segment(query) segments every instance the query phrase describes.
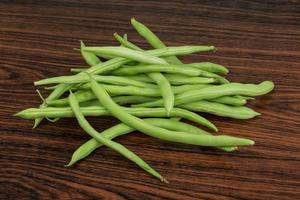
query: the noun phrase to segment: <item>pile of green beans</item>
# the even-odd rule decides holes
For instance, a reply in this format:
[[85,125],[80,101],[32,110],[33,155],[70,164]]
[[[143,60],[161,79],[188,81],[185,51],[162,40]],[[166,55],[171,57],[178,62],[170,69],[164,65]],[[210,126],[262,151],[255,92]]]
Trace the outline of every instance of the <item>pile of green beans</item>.
[[[255,145],[253,140],[224,135],[214,135],[207,130],[218,132],[217,127],[211,122],[198,114],[202,112],[224,117],[239,119],[250,119],[261,114],[246,106],[247,101],[268,93],[274,89],[273,81],[264,81],[258,84],[246,84],[231,82],[224,77],[229,71],[225,66],[205,61],[193,63],[183,63],[175,56],[186,55],[193,53],[215,51],[215,47],[210,45],[168,47],[147,27],[133,18],[131,24],[141,37],[145,39],[154,49],[150,50],[144,50],[128,40],[127,35],[121,36],[115,32],[114,36],[121,46],[92,47],[86,46],[81,40],[80,45],[80,52],[88,67],[84,68],[72,68],[73,75],[48,78],[34,82],[35,86],[49,85],[46,89],[52,92],[45,100],[38,91],[43,103],[37,108],[28,108],[14,115],[26,119],[35,119],[34,128],[38,126],[44,118],[52,122],[64,118],[75,117],[82,129],[92,137],[74,152],[70,161],[65,167],[69,167],[88,156],[92,152],[104,145],[119,153],[136,164],[150,174],[163,182],[169,183],[165,178],[137,155],[119,143],[114,141],[114,138],[137,130],[149,136],[167,141],[201,146],[214,147],[226,152],[234,151],[240,146]],[[94,129],[87,120],[85,116],[113,116],[118,119],[120,123],[100,132]],[[200,125],[198,126],[179,121],[183,118]],[[69,97],[62,97],[65,93]]]

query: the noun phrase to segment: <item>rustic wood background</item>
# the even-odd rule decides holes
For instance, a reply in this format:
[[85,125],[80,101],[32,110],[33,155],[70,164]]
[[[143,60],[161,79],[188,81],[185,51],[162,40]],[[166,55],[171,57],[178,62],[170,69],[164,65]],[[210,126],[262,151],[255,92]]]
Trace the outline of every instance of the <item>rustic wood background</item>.
[[[101,1],[97,0],[83,1],[78,0],[10,1],[2,0],[0,4],[0,189],[0,199],[172,199],[289,199],[294,200],[300,198],[300,12],[300,2],[296,0],[292,1],[182,1]],[[40,127],[32,131],[32,121],[16,118],[11,115],[24,108],[37,106],[40,102],[32,82],[47,77],[69,74],[69,67],[84,65],[79,53],[72,48],[78,47],[80,38],[90,45],[117,45],[112,36],[113,32],[128,33],[131,40],[146,48],[149,45],[138,36],[130,25],[129,20],[133,16],[148,25],[169,45],[204,44],[212,44],[218,47],[218,52],[184,57],[184,62],[201,61],[214,61],[229,67],[231,71],[229,79],[233,81],[257,83],[263,80],[273,80],[277,86],[273,92],[250,103],[252,108],[262,113],[260,117],[251,120],[243,121],[204,115],[216,123],[222,133],[250,138],[256,141],[256,146],[241,148],[238,152],[226,153],[213,149],[165,142],[157,140],[136,132],[116,139],[138,154],[167,178],[171,182],[169,185],[161,183],[114,152],[106,148],[101,149],[70,170],[64,167],[77,147],[89,138],[80,128],[73,119],[64,119],[54,124],[44,121]],[[89,118],[98,129],[102,130],[116,124],[116,120],[110,117]]]

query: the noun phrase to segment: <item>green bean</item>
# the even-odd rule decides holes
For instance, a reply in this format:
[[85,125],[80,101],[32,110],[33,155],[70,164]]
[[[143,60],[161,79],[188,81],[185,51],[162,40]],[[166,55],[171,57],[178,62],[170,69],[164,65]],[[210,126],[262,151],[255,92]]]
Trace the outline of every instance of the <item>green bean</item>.
[[[158,89],[158,86],[154,84],[150,83],[146,83],[139,81],[138,82],[140,83],[137,83],[141,86],[137,86],[137,84],[131,85],[132,86],[143,88],[150,88],[154,89],[152,88]],[[90,84],[88,81],[87,83],[80,85],[77,87],[72,88],[75,89],[82,89],[87,90],[85,89],[90,89]],[[96,78],[97,81],[101,83],[101,82],[103,83],[102,81],[98,81]],[[126,86],[130,86],[129,84]],[[120,83],[119,85],[121,85]]]
[[220,103],[234,106],[241,106],[246,104],[248,102],[245,99],[240,97],[241,96],[235,95],[237,96],[223,96],[213,99],[209,100],[211,101]]
[[[161,96],[161,92],[156,89],[150,88],[140,88],[132,86],[125,86],[107,85],[103,85],[108,91],[111,95],[132,95],[143,96],[152,97],[156,96],[157,97]],[[75,95],[79,102],[83,102],[86,101],[96,99],[96,97],[92,91],[90,90],[81,90],[75,93]],[[68,101],[67,98],[62,98],[64,99],[59,99],[51,101],[47,101],[47,104],[51,106],[61,106],[68,105]]]
[[86,47],[84,43],[82,43],[84,42],[80,40],[80,46],[81,46],[80,50],[81,54],[85,61],[88,65],[93,66],[98,64],[102,62],[101,61],[94,53],[83,51],[84,50],[82,49]]
[[120,76],[133,75],[142,73],[161,72],[166,73],[170,73],[181,74],[189,76],[199,76],[201,75],[201,71],[196,69],[197,68],[183,68],[177,65],[146,65],[142,66],[129,66],[120,68],[112,72],[110,72],[114,75],[122,75]]
[[[69,107],[48,107],[44,108],[30,108],[19,112],[14,115],[26,119],[33,119],[37,118],[46,117],[53,118],[74,117],[73,113]],[[194,122],[198,123],[211,129],[217,131],[217,129],[211,122],[197,114],[183,109],[178,108],[174,108],[170,113],[170,117],[179,117],[187,119]],[[140,117],[167,117],[166,113],[164,108],[130,108],[122,107],[125,111],[135,116]],[[87,107],[81,107],[81,111],[84,116],[110,116],[111,114],[106,109],[101,106],[91,106]]]
[[[206,100],[217,98],[222,96],[231,95],[236,95],[257,96],[262,95],[267,93],[273,90],[274,86],[273,82],[269,81],[264,81],[259,84],[249,84],[231,83],[222,85],[206,87],[199,90],[188,91],[180,94],[176,95],[175,100],[175,105],[177,105],[189,103],[194,102],[205,99]],[[158,107],[162,104],[161,100],[157,100],[157,101],[147,103],[147,107]],[[145,104],[141,105],[139,106],[145,106]]]
[[[160,91],[154,88],[143,88],[132,86],[127,86],[109,85],[103,84],[103,87],[107,90],[109,94],[114,95],[133,95],[140,96],[153,97],[157,97],[161,96],[161,95]],[[81,90],[75,93],[75,94],[78,101],[81,102],[92,100],[97,98],[96,97],[92,91],[88,90]],[[211,86],[197,84],[199,85],[190,85],[174,86],[171,88],[173,93],[176,94],[181,93],[188,90],[198,89],[206,87],[210,87]],[[68,105],[68,98],[64,98],[62,99],[58,99],[50,101],[46,101],[48,105],[53,106],[63,106]],[[88,86],[90,87],[90,83]]]
[[[131,21],[132,26],[134,27],[139,34],[149,42],[151,46],[157,49],[165,48],[166,46],[152,31],[143,24],[139,22],[134,18],[132,18]],[[166,58],[170,63],[175,64],[181,64],[181,61],[174,56],[171,56]]]
[[[195,134],[211,134],[209,133],[189,124],[172,120],[167,119],[153,118],[148,118],[146,119],[142,119],[146,122],[152,125],[176,131],[180,131],[187,132]],[[71,166],[78,162],[78,161],[83,159],[86,157],[95,150],[100,147],[104,145],[93,138],[86,142],[78,148],[76,150],[73,154],[71,160],[68,164],[67,166]],[[104,137],[111,140],[115,138],[129,133],[135,130],[133,128],[122,123],[120,123],[116,125],[103,131],[101,134]],[[228,152],[236,150],[236,147],[223,147],[219,148],[221,149]]]
[[[72,86],[68,84],[58,84],[60,85],[51,92],[51,93],[39,107],[40,108],[46,108],[47,106],[46,101],[49,101],[54,100],[60,97],[65,91],[69,90]],[[33,124],[33,129],[37,127],[41,122],[44,119],[42,118],[35,118],[34,125]]]
[[[99,84],[91,77],[91,89],[95,94],[99,101],[112,115],[117,118],[122,122],[146,134],[163,140],[176,142],[190,144],[208,146],[223,147],[227,147],[247,145],[252,145],[255,143],[251,140],[221,135],[218,136],[204,135],[199,136],[194,134],[182,132],[170,131],[166,129],[160,128],[147,123],[141,119],[130,114],[123,109],[114,102],[103,87]],[[164,135],[159,133],[164,132]]]
[[143,63],[154,64],[166,64],[166,62],[162,59],[156,56],[139,51],[134,50],[124,47],[85,47],[84,50],[88,52],[92,52],[96,54],[96,55],[100,55],[104,54],[105,55],[109,55],[126,58],[131,60],[136,61]]
[[218,73],[225,74],[229,73],[229,70],[225,67],[221,65],[215,63],[207,62],[197,62],[199,63],[194,63],[188,64],[199,69],[209,72],[214,73]]
[[70,71],[76,73],[83,72],[87,69],[85,68],[71,68]]
[[247,107],[243,106],[230,106],[215,102],[211,102],[203,100],[197,102],[179,105],[179,107],[193,111],[198,112],[204,112],[224,117],[229,117],[237,119],[249,119],[259,115],[261,114],[253,110]]
[[122,38],[119,34],[118,36],[118,33],[114,33],[114,38],[115,36],[116,40],[118,40],[121,44],[122,45],[125,47],[135,50],[139,51],[143,51],[144,50],[134,44],[130,42],[126,39]]
[[81,114],[80,108],[75,96],[73,95],[71,91],[70,92],[69,99],[69,103],[74,114],[78,122],[82,129],[83,129],[98,142],[103,144],[108,147],[114,150],[135,163],[140,167],[150,174],[157,178],[163,182],[167,182],[160,174],[145,162],[135,154],[122,145],[108,139],[103,136],[93,128],[85,118],[82,113]]
[[[125,77],[119,76],[99,75],[93,75],[93,78],[97,81],[103,83],[113,84],[120,85],[130,85],[140,87],[148,87],[155,86],[143,82],[130,79]],[[89,82],[89,78],[87,74],[82,74],[82,75],[75,77],[77,76],[64,76],[49,78],[33,82],[35,86],[43,85],[47,84],[64,83],[74,84],[79,83],[84,83]]]

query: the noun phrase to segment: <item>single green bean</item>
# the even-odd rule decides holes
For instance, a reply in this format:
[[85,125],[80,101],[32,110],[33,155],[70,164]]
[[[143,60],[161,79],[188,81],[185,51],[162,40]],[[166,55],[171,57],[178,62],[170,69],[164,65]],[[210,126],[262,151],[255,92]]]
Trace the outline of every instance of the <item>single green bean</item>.
[[229,105],[236,106],[241,106],[246,104],[247,102],[248,101],[244,99],[239,97],[238,95],[234,96],[222,96],[214,99],[210,99],[210,101],[216,102]]
[[[209,133],[189,124],[172,120],[167,119],[155,118],[148,118],[146,119],[142,119],[146,122],[154,126],[158,126],[159,127],[176,131],[180,131],[187,132],[194,134],[211,134]],[[102,146],[103,146],[103,144],[98,142],[96,139],[92,138],[86,142],[78,148],[76,150],[73,154],[71,160],[68,164],[67,166],[71,166],[78,162],[78,161],[83,159],[93,152],[93,151]],[[111,140],[115,138],[129,133],[135,130],[133,128],[122,123],[120,123],[116,125],[103,131],[101,134],[104,137]],[[219,148],[221,149],[228,152],[236,150],[236,147],[223,147]]]
[[[26,119],[32,119],[45,117],[52,118],[74,117],[74,116],[70,107],[48,107],[44,108],[32,108],[26,109],[15,114],[17,116]],[[178,108],[174,108],[170,113],[170,117],[179,117],[187,119],[194,122],[198,123],[211,129],[217,131],[216,126],[206,119],[195,113],[182,109]],[[131,108],[121,107],[125,111],[135,116],[140,117],[167,117],[166,113],[164,108]],[[90,106],[88,107],[81,107],[80,109],[84,116],[109,116],[112,114],[101,106]]]
[[[114,102],[104,88],[99,84],[91,77],[91,89],[95,94],[99,101],[112,115],[117,118],[122,122],[150,136],[169,141],[190,144],[208,146],[223,147],[227,147],[247,145],[252,145],[255,143],[251,140],[233,137],[222,135],[217,136],[205,135],[197,135],[189,133],[183,132],[170,131],[166,129],[160,128],[147,123],[141,119],[132,115],[127,112]],[[159,133],[164,132],[164,135]]]
[[80,108],[75,96],[73,95],[71,91],[70,92],[69,99],[69,103],[74,114],[79,124],[83,130],[84,130],[91,136],[100,143],[114,150],[135,163],[140,167],[150,174],[157,178],[163,182],[167,182],[160,174],[145,162],[135,154],[131,151],[122,145],[106,138],[94,129],[85,118],[82,113],[81,114]]
[[128,41],[127,39],[123,38],[119,35],[117,34],[119,33],[114,33],[114,36],[120,43],[122,45],[125,47],[135,50],[139,51],[143,51],[144,50],[134,44]]
[[189,64],[189,65],[205,71],[213,73],[228,74],[229,72],[229,70],[225,67],[221,65],[215,63],[207,62],[199,62],[197,63],[193,63]]
[[[132,25],[141,36],[146,39],[151,46],[157,49],[165,48],[166,46],[150,29],[143,24],[139,22],[134,18],[133,19],[132,17],[131,22]],[[168,62],[172,63],[173,64],[181,64],[181,62],[177,57],[173,56],[170,56],[166,58]]]
[[[197,90],[189,91],[176,95],[175,100],[175,105],[177,105],[189,103],[194,102],[205,99],[207,100],[217,98],[222,96],[231,95],[236,95],[257,96],[266,94],[269,92],[273,90],[274,86],[273,82],[269,81],[264,81],[259,84],[251,84],[231,83],[222,85],[212,86],[204,88]],[[147,103],[147,107],[159,107],[162,103],[161,99],[156,101]],[[141,106],[145,106],[144,103],[143,105],[139,105]]]
[[71,68],[70,71],[76,73],[82,72],[86,71],[86,68]]
[[197,102],[179,105],[179,107],[190,110],[191,111],[199,112],[203,112],[213,114],[218,116],[235,118],[236,119],[249,119],[259,115],[261,114],[247,107],[243,106],[230,106],[215,102],[211,102],[203,100]]
[[101,61],[94,53],[84,51],[82,50],[86,47],[83,41],[80,40],[80,48],[81,46],[80,51],[82,56],[85,61],[89,66],[93,66],[98,64],[102,62]]

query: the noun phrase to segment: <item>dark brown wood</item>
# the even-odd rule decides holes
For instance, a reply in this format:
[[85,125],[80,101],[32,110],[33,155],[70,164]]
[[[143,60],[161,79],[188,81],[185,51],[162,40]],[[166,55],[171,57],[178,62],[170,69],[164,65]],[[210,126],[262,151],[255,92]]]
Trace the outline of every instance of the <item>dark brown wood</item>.
[[[1,1],[0,6],[0,191],[0,199],[241,199],[299,199],[300,195],[300,48],[300,2],[296,0],[286,1],[144,1],[113,1],[46,0],[42,1]],[[148,47],[147,43],[138,36],[130,25],[129,20],[133,16],[148,25],[169,45],[204,44],[213,44],[218,47],[218,52],[211,54],[199,54],[183,58],[185,62],[200,61],[213,61],[228,66],[231,71],[229,79],[233,81],[257,83],[263,80],[273,80],[276,85],[274,92],[251,102],[250,106],[260,112],[262,116],[246,121],[235,120],[205,115],[219,127],[221,133],[250,138],[256,141],[256,146],[241,148],[238,152],[226,153],[213,149],[165,142],[137,133],[118,138],[117,141],[134,151],[160,172],[170,181],[169,185],[161,183],[116,153],[106,148],[99,149],[95,153],[73,168],[64,167],[77,147],[89,138],[79,127],[74,119],[63,119],[54,124],[45,121],[35,130],[31,129],[32,121],[16,118],[11,115],[24,108],[37,106],[40,102],[32,82],[41,78],[69,74],[69,68],[84,64],[78,52],[72,49],[79,46],[78,40],[82,39],[89,45],[117,45],[112,36],[113,32],[128,33],[131,40],[144,47]],[[115,124],[117,120],[107,117],[89,118],[98,130],[102,130]]]

